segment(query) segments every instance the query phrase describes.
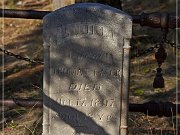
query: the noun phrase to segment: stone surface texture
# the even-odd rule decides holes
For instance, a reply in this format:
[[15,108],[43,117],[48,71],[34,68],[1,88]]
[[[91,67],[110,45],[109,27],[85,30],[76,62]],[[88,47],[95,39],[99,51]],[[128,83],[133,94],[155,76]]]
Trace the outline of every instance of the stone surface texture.
[[123,72],[127,67],[123,67],[124,55],[124,48],[129,47],[129,42],[132,32],[132,21],[130,16],[119,10],[112,7],[93,3],[83,3],[79,4],[76,4],[59,9],[45,16],[43,20],[44,56],[45,65],[44,70],[44,81],[43,98],[44,102],[43,113],[43,135],[120,135],[121,114],[123,111],[121,108],[122,104]]

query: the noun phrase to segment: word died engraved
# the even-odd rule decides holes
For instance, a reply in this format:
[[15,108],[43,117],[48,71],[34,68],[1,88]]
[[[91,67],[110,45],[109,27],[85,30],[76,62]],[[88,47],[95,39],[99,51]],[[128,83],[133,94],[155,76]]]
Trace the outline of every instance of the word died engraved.
[[114,108],[116,106],[115,103],[115,99],[103,99],[105,100],[97,99],[86,99],[88,98],[80,99],[67,99],[59,98],[56,100],[59,104],[69,106],[84,107],[110,107]]
[[77,84],[73,83],[71,85],[70,83],[69,91],[79,91],[77,92],[84,91],[99,91],[101,88],[102,87],[98,84],[79,84],[75,83]]
[[58,33],[57,38],[66,38],[70,37],[85,36],[98,36],[106,38],[109,38],[113,40],[114,36],[113,34],[113,30],[107,27],[102,26],[94,24],[90,24],[84,23],[86,24],[80,23],[77,23],[73,24],[68,24],[62,25],[59,27],[58,28]]

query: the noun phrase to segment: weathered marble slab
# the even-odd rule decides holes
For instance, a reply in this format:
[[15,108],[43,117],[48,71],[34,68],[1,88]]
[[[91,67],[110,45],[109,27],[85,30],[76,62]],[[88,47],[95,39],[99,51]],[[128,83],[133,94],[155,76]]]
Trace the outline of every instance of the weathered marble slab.
[[80,3],[56,10],[43,18],[44,24],[43,32],[44,40],[44,58],[45,62],[44,73],[44,90],[43,129],[43,135],[120,135],[121,120],[123,119],[121,115],[127,116],[126,108],[123,112],[122,108],[127,105],[128,76],[129,70],[128,64],[129,60],[129,52],[124,50],[129,48],[129,39],[131,38],[132,30],[132,22],[131,17],[121,11],[111,7],[99,4],[88,3]]

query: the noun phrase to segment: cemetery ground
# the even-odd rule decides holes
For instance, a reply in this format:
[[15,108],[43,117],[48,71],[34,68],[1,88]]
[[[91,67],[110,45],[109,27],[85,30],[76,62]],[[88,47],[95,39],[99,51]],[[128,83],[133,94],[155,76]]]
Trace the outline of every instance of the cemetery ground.
[[[129,93],[130,103],[143,103],[151,100],[160,101],[169,101],[175,103],[176,93],[176,68],[175,53],[172,47],[166,46],[168,54],[166,61],[162,66],[165,82],[165,88],[161,89],[155,89],[151,87],[156,73],[157,64],[154,57],[154,52],[131,60],[131,72],[130,89]],[[5,55],[4,72],[4,92],[5,98],[19,98],[38,99],[42,99],[43,65],[39,64],[33,64]],[[43,55],[42,24],[42,20],[9,19],[5,18],[4,23],[4,48],[16,54],[17,54],[37,60],[43,61]],[[5,119],[0,119],[0,124],[5,123],[4,131],[5,135],[40,135],[42,132],[42,108],[27,108],[21,107],[11,108],[5,107]],[[145,135],[143,134],[152,135],[175,135],[175,120],[180,118],[179,116],[165,117],[149,116],[142,113],[137,113],[129,112],[129,132],[133,135]],[[131,45],[137,48],[144,49],[154,45],[156,43],[153,40],[159,41],[161,34],[160,30],[154,30],[151,28],[143,28],[134,24],[133,33],[133,37]],[[128,2],[124,3],[124,9],[129,13],[137,14],[141,11],[147,12],[160,11],[173,11],[173,3],[168,3],[168,1],[161,3],[155,2],[150,7],[147,0],[146,2],[136,1],[129,3]],[[49,0],[39,0],[39,4],[34,1],[36,0],[27,0],[14,2],[7,0],[5,8],[28,9],[45,10],[51,10],[51,5]],[[3,19],[0,19],[1,31],[0,35],[2,36]],[[173,37],[174,31],[170,31],[169,38]],[[180,52],[178,52],[178,56],[180,57]],[[1,66],[1,72],[4,67]],[[3,134],[2,129],[1,129],[0,133]],[[0,41],[2,45],[3,41]],[[133,50],[133,54],[136,49]]]

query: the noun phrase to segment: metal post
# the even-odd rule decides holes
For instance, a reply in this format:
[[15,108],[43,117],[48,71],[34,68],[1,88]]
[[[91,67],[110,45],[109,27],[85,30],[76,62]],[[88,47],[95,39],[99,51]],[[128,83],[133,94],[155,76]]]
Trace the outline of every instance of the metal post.
[[120,135],[127,135],[128,133],[128,122],[127,124],[128,118],[128,114],[129,98],[129,88],[130,72],[130,49],[131,47],[129,41],[130,40],[124,39],[124,48],[123,46],[124,51],[123,66],[123,85],[121,95],[122,102],[121,109],[121,115],[120,120],[121,118],[120,131]]

